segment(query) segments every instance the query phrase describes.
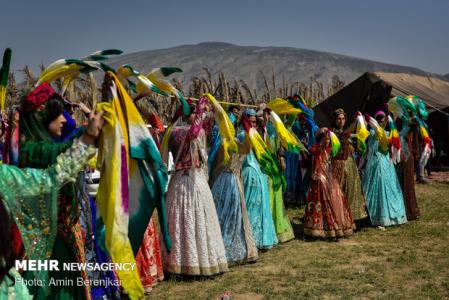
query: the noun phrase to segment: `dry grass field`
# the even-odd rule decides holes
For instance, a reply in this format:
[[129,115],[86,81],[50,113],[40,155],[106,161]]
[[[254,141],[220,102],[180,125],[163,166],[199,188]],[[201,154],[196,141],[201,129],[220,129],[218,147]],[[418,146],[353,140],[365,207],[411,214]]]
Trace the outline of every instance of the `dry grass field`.
[[449,183],[434,183],[428,185],[417,185],[417,195],[422,216],[419,220],[410,222],[404,225],[383,230],[376,228],[365,228],[357,232],[353,237],[335,242],[316,241],[307,243],[301,236],[301,227],[300,220],[304,210],[290,208],[288,212],[299,236],[296,240],[280,245],[269,251],[260,254],[258,263],[231,268],[229,273],[210,279],[183,280],[170,278],[154,288],[149,299],[220,299],[225,291],[229,291],[232,299],[423,299],[449,299]]

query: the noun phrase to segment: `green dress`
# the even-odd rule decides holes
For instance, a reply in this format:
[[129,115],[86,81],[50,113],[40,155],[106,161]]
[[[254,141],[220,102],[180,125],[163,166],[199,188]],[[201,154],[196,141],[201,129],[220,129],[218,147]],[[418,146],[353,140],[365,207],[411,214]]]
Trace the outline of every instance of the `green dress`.
[[[270,197],[270,202],[271,212],[278,240],[281,243],[289,241],[295,238],[293,229],[290,221],[286,212],[284,204],[282,186],[281,186],[276,190],[273,189],[273,182],[271,178],[267,175],[268,181],[268,185]],[[271,123],[267,123],[267,133],[266,137],[269,141],[269,145],[273,153],[277,153],[278,156],[283,155],[283,149],[280,144],[280,142],[276,135]]]
[[[67,150],[72,145],[73,140],[61,143],[55,143],[48,130],[48,126],[51,121],[51,109],[46,101],[43,109],[37,109],[21,115],[19,131],[20,136],[19,157],[21,167],[36,168],[46,168],[56,162],[57,156]],[[63,262],[73,262],[82,263],[86,262],[84,251],[84,242],[81,231],[79,201],[76,195],[76,186],[74,181],[61,187],[58,197],[58,204],[60,208],[57,218],[57,232],[51,259]],[[90,299],[90,289],[86,286],[81,287],[69,285],[70,286],[52,285],[49,290],[53,298],[76,299]],[[87,271],[62,271],[57,272],[52,272],[48,275],[54,280],[61,280],[76,281],[78,278],[87,279]],[[38,299],[42,299],[41,290],[29,290]],[[24,277],[31,280],[34,276],[29,272],[25,272]],[[82,134],[84,130],[82,127],[77,136]]]
[[[8,211],[15,221],[21,236],[28,260],[45,260],[51,257],[57,230],[58,202],[58,196],[61,186],[70,182],[74,182],[78,174],[87,163],[89,158],[95,153],[95,149],[76,140],[68,150],[56,158],[56,163],[46,169],[20,169],[14,166],[6,165],[0,165],[0,197]],[[0,286],[0,296],[10,293],[15,293],[17,299],[27,299],[28,291],[19,286],[14,291],[8,287],[8,279],[4,279]],[[43,271],[28,272],[31,276],[48,284],[48,271]],[[46,285],[39,290],[39,296],[34,299],[40,299],[48,293],[48,286]],[[12,270],[9,275],[20,276]]]
[[14,267],[9,270],[8,275],[6,275],[0,283],[0,299],[5,299],[12,300],[16,299],[21,300],[31,300],[32,296],[30,295],[26,285],[20,280],[21,276]]

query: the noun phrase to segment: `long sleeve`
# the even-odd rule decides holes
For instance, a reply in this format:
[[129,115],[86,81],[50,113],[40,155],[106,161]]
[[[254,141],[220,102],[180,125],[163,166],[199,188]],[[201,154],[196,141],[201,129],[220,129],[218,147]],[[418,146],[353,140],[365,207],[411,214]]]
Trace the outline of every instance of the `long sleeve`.
[[0,165],[0,195],[7,197],[20,197],[22,198],[39,196],[41,194],[45,194],[57,189],[70,181],[75,182],[77,176],[87,163],[91,156],[95,153],[95,149],[84,144],[77,140],[66,151],[58,156],[54,165],[46,169],[33,169],[29,168],[21,169],[14,166],[4,165]]
[[[0,198],[4,202],[7,209],[13,218],[20,232],[24,246],[28,259],[32,260],[37,259],[46,259],[50,258],[57,230],[57,222],[58,210],[57,201],[60,188],[65,183],[76,180],[77,175],[87,163],[89,159],[95,151],[93,147],[87,146],[76,140],[68,150],[57,157],[56,162],[52,167],[45,169],[20,169],[14,166],[0,165]],[[44,271],[37,271],[35,275],[42,280],[46,280],[48,274]]]

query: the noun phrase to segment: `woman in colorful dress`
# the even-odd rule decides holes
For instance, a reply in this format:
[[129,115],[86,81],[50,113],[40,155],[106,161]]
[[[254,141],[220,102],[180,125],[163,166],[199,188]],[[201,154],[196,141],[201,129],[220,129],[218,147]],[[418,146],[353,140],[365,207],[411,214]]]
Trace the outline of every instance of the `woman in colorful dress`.
[[[63,98],[47,83],[43,83],[28,94],[22,104],[19,132],[20,137],[19,154],[20,165],[24,167],[39,168],[45,168],[56,162],[57,156],[67,150],[73,144],[73,139],[62,143],[55,143],[54,139],[61,136],[63,126],[66,121],[63,115],[64,105]],[[61,263],[68,263],[75,262],[82,263],[86,262],[83,233],[80,221],[80,200],[77,196],[79,189],[76,184],[70,183],[62,187],[59,200],[61,209],[58,213],[58,232],[52,253],[52,259],[56,259]],[[66,286],[60,285],[51,287],[51,292],[54,297],[66,297],[70,299],[91,299],[90,287],[85,287],[81,289],[76,286]],[[86,271],[61,271],[50,272],[50,276],[56,279],[71,279],[75,282],[80,277],[85,280],[89,277]],[[78,136],[84,133],[84,129],[79,131]],[[39,299],[40,295],[38,293],[35,297]]]
[[331,165],[332,147],[330,136],[330,131],[326,128],[322,128],[317,135],[317,143],[311,148],[311,154],[313,158],[311,182],[305,212],[304,234],[310,237],[317,238],[330,238],[332,239],[351,236],[353,232],[354,225],[347,200],[343,193],[337,180],[332,175]]
[[[0,165],[0,223],[0,238],[7,246],[0,248],[0,254],[0,299],[32,299],[27,288],[20,279],[20,275],[14,268],[14,260],[22,258],[24,253],[29,260],[45,260],[51,258],[54,242],[57,234],[58,210],[62,208],[58,198],[59,191],[62,186],[70,182],[74,182],[79,174],[87,164],[89,160],[95,153],[95,148],[91,146],[99,134],[102,125],[101,112],[91,117],[86,131],[79,139],[75,139],[71,146],[63,153],[58,156],[52,166],[46,169],[20,169],[14,166]],[[48,284],[48,272],[42,271],[36,271],[27,275],[47,283],[39,289],[40,294],[34,294],[35,299],[56,298]]]
[[350,136],[351,132],[345,132],[346,114],[341,108],[334,111],[333,115],[334,121],[334,126],[333,131],[339,139],[341,143],[341,147],[340,150],[332,162],[332,171],[335,178],[340,184],[342,190],[349,203],[350,208],[352,215],[354,221],[360,225],[362,220],[368,217],[366,211],[365,198],[362,189],[362,185],[357,166],[353,157],[354,149],[350,142]]
[[[162,257],[159,238],[155,218],[156,217],[152,216],[143,238],[142,244],[136,256],[136,262],[140,277],[145,293],[151,293],[152,288],[164,279]],[[159,150],[161,150],[160,135],[163,133],[165,129],[161,120],[155,113],[150,112],[148,113],[142,113],[143,117],[151,124],[150,132]]]
[[398,176],[401,187],[403,193],[404,203],[406,211],[407,220],[414,220],[419,218],[420,214],[416,198],[414,174],[415,174],[415,161],[417,161],[419,150],[419,128],[417,123],[410,119],[408,122],[401,122],[402,128],[400,132],[401,144],[401,161],[397,167]]
[[191,114],[186,118],[188,125],[174,128],[169,138],[169,146],[175,158],[174,163],[177,171],[172,177],[169,184],[166,199],[168,227],[169,233],[172,240],[172,248],[169,254],[163,246],[164,268],[168,273],[186,275],[203,275],[207,276],[219,274],[228,271],[225,249],[212,194],[208,184],[208,179],[206,143],[206,132],[210,131],[211,118],[208,111],[207,99],[202,97],[194,111],[191,107]]
[[[76,198],[79,204],[79,209],[80,213],[79,220],[84,244],[85,262],[89,264],[100,264],[104,262],[110,262],[110,258],[107,252],[103,251],[98,243],[99,241],[100,232],[97,232],[96,224],[97,224],[96,204],[93,198],[89,195],[86,170],[80,174],[76,183]],[[56,143],[70,142],[75,136],[79,135],[79,131],[84,127],[78,127],[75,120],[72,116],[75,112],[75,108],[79,110],[87,117],[91,114],[91,110],[83,103],[74,104],[64,99],[64,108],[63,115],[65,122],[61,130],[61,135],[53,136],[53,141]],[[93,270],[87,272],[88,279],[93,283],[90,288],[92,300],[103,299],[118,299],[120,296],[119,287],[112,285],[106,285],[94,284],[107,277],[112,281],[117,279],[113,271],[101,271]],[[96,163],[96,159],[92,160]]]
[[[270,209],[270,198],[267,175],[263,173],[252,149],[243,161],[242,174],[244,189],[244,194],[249,217],[252,228],[253,235],[257,248],[262,249],[269,249],[278,243],[276,234]],[[241,122],[246,122],[252,127],[257,128],[256,117],[256,111],[253,109],[247,109],[243,114]],[[242,143],[247,138],[244,130],[241,130],[239,134],[239,139]]]
[[[374,130],[372,128],[367,143],[368,152],[367,157],[367,161],[363,178],[363,189],[365,193],[367,209],[369,214],[372,225],[379,226],[387,226],[403,224],[407,222],[403,196],[396,172],[393,164],[390,159],[388,149],[382,151],[379,144],[379,140]],[[386,114],[382,111],[378,111],[375,116],[376,120],[382,128],[386,128],[387,120]]]
[[[312,165],[312,157],[306,152],[301,151],[298,158],[298,166],[296,176],[296,203],[302,206],[307,202],[307,198],[310,185],[310,181]],[[299,114],[297,118],[292,127],[292,131],[297,137],[306,147],[309,152],[311,148],[315,143],[315,139],[318,128],[312,119],[308,116],[304,114]]]
[[[210,184],[220,225],[228,263],[229,266],[250,262],[255,262],[258,257],[257,249],[252,235],[252,231],[247,212],[241,176],[242,163],[246,156],[250,150],[250,146],[247,140],[241,142],[236,140],[239,149],[238,153],[231,153],[230,163],[224,164],[224,151],[218,130],[214,130],[215,133],[212,138],[211,147],[209,154],[209,161],[213,167],[210,173]],[[228,113],[230,119],[235,127],[236,121],[234,114]]]
[[[278,240],[281,243],[289,241],[295,238],[292,226],[285,209],[282,188],[282,184],[276,191],[273,187],[273,181],[271,177],[267,175],[269,193],[270,195],[270,209]],[[265,109],[258,118],[259,124],[259,132],[275,157],[278,159],[281,170],[285,171],[286,166],[285,157],[285,152],[278,137],[274,126],[269,119],[269,111]]]

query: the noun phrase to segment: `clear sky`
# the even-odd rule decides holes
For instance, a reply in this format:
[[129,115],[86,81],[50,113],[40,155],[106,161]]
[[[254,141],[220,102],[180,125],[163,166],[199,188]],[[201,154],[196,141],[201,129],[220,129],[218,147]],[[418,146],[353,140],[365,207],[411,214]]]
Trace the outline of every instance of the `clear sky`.
[[126,53],[210,41],[220,41],[243,45],[272,46],[287,46],[332,52],[391,63],[417,67],[426,71],[443,74],[449,73],[449,0],[420,1],[416,0],[380,0],[374,1],[352,0],[311,0],[307,1],[293,0],[247,0],[196,1],[180,0],[101,1],[97,0],[0,0],[0,52],[6,47],[13,48],[13,62],[12,67],[16,70],[28,63],[34,70],[42,61],[45,65],[59,58],[72,57],[81,57],[96,50],[108,48],[120,48]]

